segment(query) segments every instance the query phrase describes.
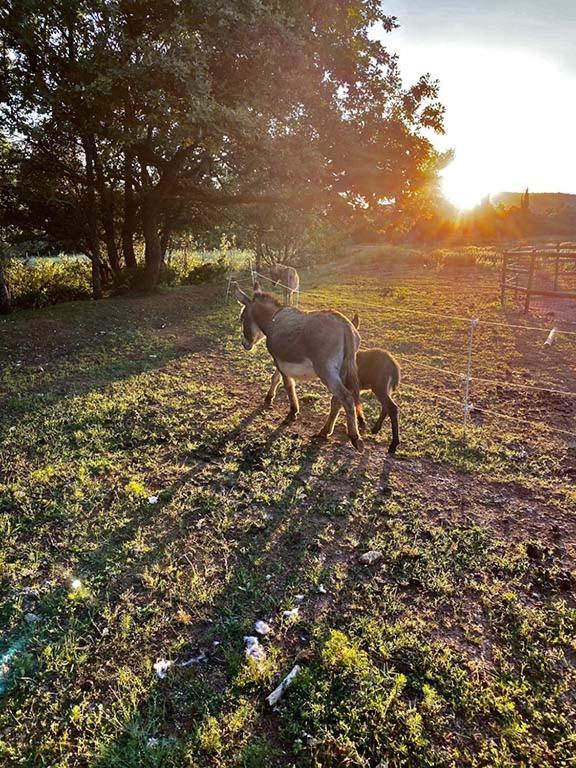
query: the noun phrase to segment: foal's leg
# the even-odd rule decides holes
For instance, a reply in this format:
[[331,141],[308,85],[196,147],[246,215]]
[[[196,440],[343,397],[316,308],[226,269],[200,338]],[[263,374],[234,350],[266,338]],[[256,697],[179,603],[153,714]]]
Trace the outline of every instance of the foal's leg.
[[348,434],[353,445],[359,452],[363,452],[364,446],[359,434],[356,407],[352,393],[344,386],[339,372],[329,370],[318,374],[332,394],[343,406],[346,414]]
[[281,375],[277,368],[273,373],[268,392],[265,398],[265,404],[271,405],[274,401],[281,379]]
[[378,396],[382,405],[380,414],[372,429],[372,434],[377,434],[381,428],[386,415],[390,415],[392,431],[392,440],[388,449],[388,453],[395,453],[396,449],[399,444],[398,410],[398,406],[387,393]]
[[385,403],[382,403],[380,414],[376,421],[371,429],[371,434],[377,434],[381,430],[383,422],[388,413],[387,407]]
[[290,404],[290,410],[286,420],[293,420],[299,415],[299,405],[295,389],[294,379],[287,376],[282,373],[282,380],[288,396]]
[[331,401],[331,409],[328,417],[319,434],[322,437],[330,437],[333,433],[335,423],[342,406],[341,402],[336,397],[332,396]]

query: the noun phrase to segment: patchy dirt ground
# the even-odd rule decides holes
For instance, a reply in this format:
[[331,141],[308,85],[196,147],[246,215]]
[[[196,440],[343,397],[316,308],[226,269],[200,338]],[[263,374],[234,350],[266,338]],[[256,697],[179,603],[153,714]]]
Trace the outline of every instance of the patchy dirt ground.
[[[154,297],[68,305],[2,320],[0,442],[0,655],[0,758],[8,765],[108,766],[466,766],[570,766],[575,742],[575,638],[574,577],[576,549],[574,399],[505,387],[506,382],[574,391],[574,343],[568,335],[549,351],[532,332],[480,324],[475,335],[472,399],[477,406],[533,422],[535,426],[477,411],[464,441],[461,423],[461,379],[442,371],[464,371],[468,326],[432,315],[473,316],[515,325],[524,319],[500,309],[489,271],[392,275],[376,263],[332,266],[305,277],[303,305],[360,311],[365,344],[385,344],[402,359],[404,382],[400,391],[402,443],[396,459],[387,455],[388,426],[358,455],[348,443],[341,423],[329,444],[313,439],[328,408],[328,397],[319,384],[300,385],[301,420],[284,424],[285,395],[270,410],[261,404],[271,370],[265,349],[246,356],[239,344],[238,308],[225,304],[217,287],[182,289]],[[259,618],[271,624],[259,663],[245,658],[244,643]],[[296,663],[302,670],[277,709],[271,711],[264,699]],[[359,556],[370,549],[382,553],[375,565],[361,565]],[[172,661],[164,678],[155,675],[155,662]],[[378,406],[367,396],[369,424]]]

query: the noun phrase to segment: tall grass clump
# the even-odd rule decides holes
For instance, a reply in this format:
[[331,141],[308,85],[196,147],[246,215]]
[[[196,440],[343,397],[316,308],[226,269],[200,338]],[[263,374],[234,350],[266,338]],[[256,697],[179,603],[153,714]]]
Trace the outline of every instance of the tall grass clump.
[[62,258],[58,260],[38,260],[32,265],[16,259],[10,259],[5,262],[3,267],[6,280],[10,288],[13,306],[17,308],[37,308],[63,302],[90,298],[92,292],[91,285],[91,267],[88,261],[72,258]]

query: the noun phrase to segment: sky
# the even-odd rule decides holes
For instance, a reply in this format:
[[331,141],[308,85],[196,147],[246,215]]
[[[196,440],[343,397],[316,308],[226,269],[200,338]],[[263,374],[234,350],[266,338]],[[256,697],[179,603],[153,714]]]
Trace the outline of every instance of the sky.
[[487,195],[505,191],[562,192],[576,193],[576,0],[383,0],[385,13],[397,17],[401,28],[381,36],[388,49],[399,54],[401,72],[407,85],[427,72],[440,81],[440,98],[446,109],[445,126],[447,135],[433,140],[439,149],[453,148],[455,160],[444,172],[443,187],[446,195],[457,207],[471,207]]

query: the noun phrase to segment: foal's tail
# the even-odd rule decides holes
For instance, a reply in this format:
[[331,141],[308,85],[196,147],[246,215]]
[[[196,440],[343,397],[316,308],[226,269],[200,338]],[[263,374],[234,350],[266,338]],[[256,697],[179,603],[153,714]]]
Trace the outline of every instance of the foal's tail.
[[387,387],[387,391],[389,396],[397,389],[400,383],[401,379],[401,371],[400,366],[398,362],[393,356],[389,354],[390,366],[390,370],[388,378]]

